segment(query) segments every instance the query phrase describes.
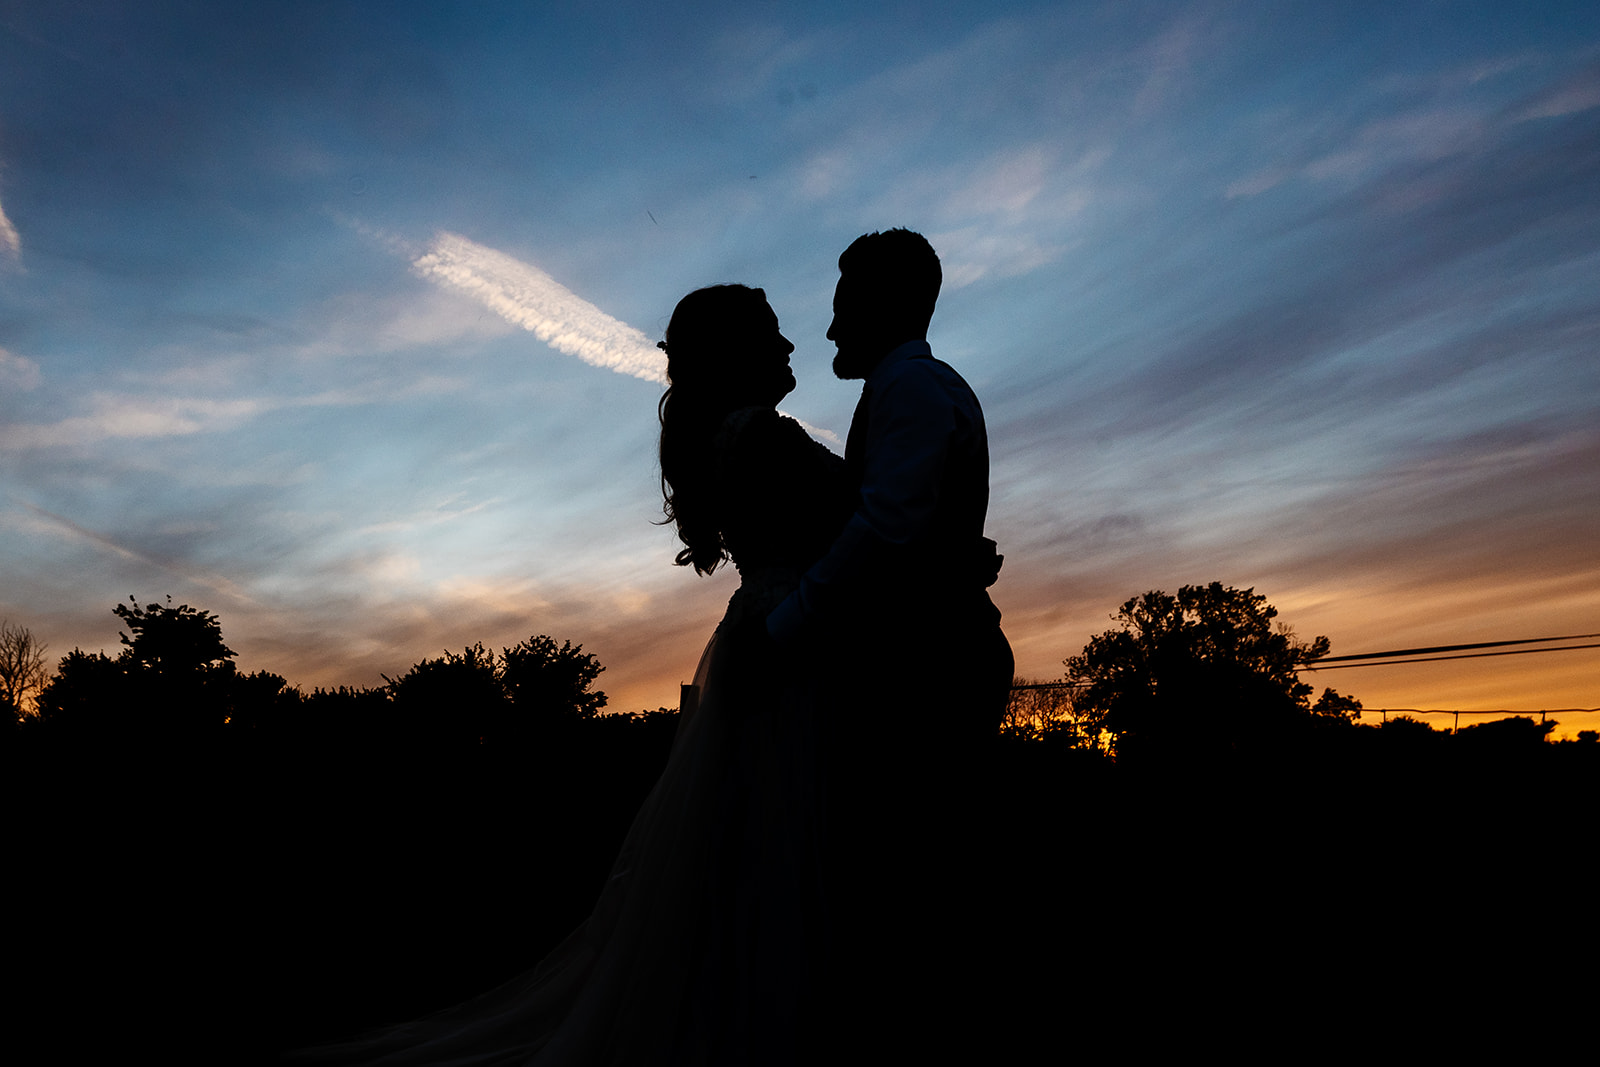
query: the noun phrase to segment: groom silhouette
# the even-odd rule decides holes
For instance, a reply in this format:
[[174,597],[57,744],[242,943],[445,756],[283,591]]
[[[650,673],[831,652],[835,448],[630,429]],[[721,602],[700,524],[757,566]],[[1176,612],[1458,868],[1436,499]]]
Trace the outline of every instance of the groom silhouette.
[[905,737],[906,721],[893,723],[898,740],[958,751],[993,736],[1003,715],[1014,664],[988,592],[1001,564],[993,542],[982,537],[988,502],[988,446],[983,414],[973,390],[954,369],[933,357],[926,336],[943,277],[938,257],[923,235],[903,229],[861,235],[840,256],[833,320],[826,336],[838,347],[832,368],[841,379],[866,379],[847,439],[846,466],[858,490],[858,507],[828,553],[806,573],[798,589],[769,615],[766,627],[779,646],[805,650],[837,679],[850,678],[856,702],[877,709],[851,728],[870,731],[876,723],[914,713],[916,739]]
[[[949,948],[971,943],[968,927],[985,898],[976,848],[988,749],[995,743],[1012,679],[1013,657],[986,589],[997,577],[1001,559],[983,533],[988,501],[988,445],[982,410],[970,386],[953,368],[934,358],[926,337],[943,276],[938,257],[922,234],[895,229],[861,236],[841,254],[829,338],[838,347],[832,368],[841,379],[865,379],[846,444],[846,466],[858,489],[858,507],[831,548],[766,620],[769,634],[811,667],[821,692],[827,786],[827,870],[836,948],[831,977],[844,1017],[890,1013],[877,1021],[903,1033],[911,1015],[936,1012],[953,991],[929,986],[932,974],[949,975]],[[900,1010],[884,1003],[885,988],[904,998]]]

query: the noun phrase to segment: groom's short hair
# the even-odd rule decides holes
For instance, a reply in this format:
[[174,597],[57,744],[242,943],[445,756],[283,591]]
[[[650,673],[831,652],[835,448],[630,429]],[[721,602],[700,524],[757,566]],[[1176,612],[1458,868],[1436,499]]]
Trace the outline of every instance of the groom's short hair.
[[933,314],[942,281],[942,271],[938,256],[922,234],[901,228],[859,236],[839,257],[838,265],[841,275],[867,283],[881,302],[881,314],[918,326],[924,333]]

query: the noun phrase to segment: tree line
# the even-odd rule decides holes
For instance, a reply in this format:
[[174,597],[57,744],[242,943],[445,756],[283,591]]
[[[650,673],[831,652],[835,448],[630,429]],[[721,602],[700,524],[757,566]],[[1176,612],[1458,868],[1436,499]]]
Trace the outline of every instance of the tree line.
[[[1518,717],[1474,725],[1450,734],[1403,715],[1372,726],[1360,722],[1364,704],[1355,697],[1327,687],[1313,700],[1314,689],[1298,672],[1330,654],[1331,642],[1324,635],[1302,642],[1261,594],[1216,583],[1182,586],[1175,595],[1156,590],[1126,599],[1113,618],[1118,625],[1093,637],[1081,652],[1064,660],[1065,676],[1059,681],[1015,689],[1005,731],[1008,735],[1089,750],[1127,762],[1212,761],[1221,758],[1266,757],[1286,749],[1331,748],[1373,742],[1372,734],[1383,732],[1385,745],[1420,752],[1459,736],[1458,745],[1520,746],[1545,741],[1558,723]],[[1595,731],[1582,731],[1581,742],[1600,740]]]
[[[423,660],[377,686],[302,689],[272,671],[241,672],[214,613],[174,602],[139,604],[133,597],[112,609],[123,624],[117,656],[75,648],[60,659],[53,674],[45,670],[44,650],[26,628],[6,623],[0,633],[0,711],[5,735],[119,744],[141,740],[174,743],[220,737],[285,739],[310,748],[384,744],[449,750],[471,746],[518,747],[595,722],[608,697],[593,685],[605,667],[579,645],[540,634],[498,651],[478,644]],[[659,725],[672,712],[660,711],[604,719]]]
[[[303,690],[272,671],[240,672],[214,613],[173,602],[139,604],[133,597],[111,609],[123,625],[117,656],[73,650],[48,672],[44,651],[25,627],[0,623],[0,728],[7,737],[34,734],[84,741],[191,740],[208,736],[277,737],[310,747],[391,746],[520,749],[589,729],[643,725],[657,735],[670,732],[675,713],[665,708],[626,716],[600,716],[608,697],[593,685],[605,668],[579,645],[540,634],[498,651],[479,643],[423,660],[377,686]],[[1118,762],[1234,759],[1316,744],[1348,743],[1348,731],[1360,725],[1362,701],[1327,687],[1318,697],[1298,672],[1330,653],[1328,637],[1300,641],[1262,594],[1214,583],[1182,586],[1174,595],[1156,589],[1127,599],[1112,618],[1116,624],[1063,661],[1064,675],[1052,688],[1018,686],[1001,735],[1011,744],[1040,743]],[[1460,736],[1512,745],[1545,740],[1556,723],[1516,719],[1467,727]],[[1400,716],[1382,724],[1394,744],[1424,745],[1432,727]]]

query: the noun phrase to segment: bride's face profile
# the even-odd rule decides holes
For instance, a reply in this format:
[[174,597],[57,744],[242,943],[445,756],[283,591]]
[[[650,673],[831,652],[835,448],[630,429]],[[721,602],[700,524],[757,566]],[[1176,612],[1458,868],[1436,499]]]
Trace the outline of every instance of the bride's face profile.
[[782,333],[777,316],[764,301],[761,310],[755,315],[748,345],[748,357],[740,361],[739,371],[752,402],[775,405],[797,386],[788,358],[796,348]]

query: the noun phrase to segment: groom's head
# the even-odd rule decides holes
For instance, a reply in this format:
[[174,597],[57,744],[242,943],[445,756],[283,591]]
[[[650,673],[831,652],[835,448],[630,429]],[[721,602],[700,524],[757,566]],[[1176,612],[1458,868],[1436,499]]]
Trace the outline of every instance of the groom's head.
[[833,368],[838,378],[864,378],[886,353],[906,341],[925,339],[943,277],[939,260],[928,241],[920,234],[902,228],[863,235],[854,241],[839,258],[840,279],[834,297],[834,317],[826,336],[838,346]]

